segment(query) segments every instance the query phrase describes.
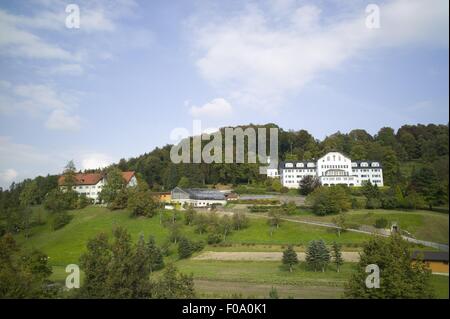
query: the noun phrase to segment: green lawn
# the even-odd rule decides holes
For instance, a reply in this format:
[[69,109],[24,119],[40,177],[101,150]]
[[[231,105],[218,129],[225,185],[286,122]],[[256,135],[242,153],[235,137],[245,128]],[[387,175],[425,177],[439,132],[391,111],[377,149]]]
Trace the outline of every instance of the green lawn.
[[285,221],[282,222],[280,228],[275,229],[271,237],[270,233],[270,229],[265,218],[251,218],[251,227],[243,230],[232,233],[226,240],[233,243],[277,244],[294,244],[307,245],[311,240],[318,239],[322,239],[329,243],[336,241],[344,244],[357,243],[361,243],[368,239],[368,235],[351,232],[347,232],[338,237],[333,229],[323,227]]
[[196,260],[188,259],[177,262],[177,267],[185,273],[192,273],[195,279],[203,279],[207,280],[255,283],[284,284],[307,285],[313,285],[342,286],[352,272],[354,264],[348,263],[344,265],[339,273],[335,271],[335,266],[330,266],[328,271],[323,273],[306,270],[306,264],[302,263],[291,273],[281,266],[281,262],[275,261],[226,261],[204,260]]
[[[367,225],[374,226],[376,219],[385,218],[391,223],[397,222],[400,228],[409,232],[418,239],[448,244],[449,232],[449,215],[447,214],[421,210],[413,211],[390,210],[378,209],[371,210],[367,209],[361,209],[357,210],[351,210],[346,213],[347,217],[347,221],[352,227],[360,225]],[[296,214],[290,218],[309,221],[314,221],[331,222],[335,216],[316,216],[311,211],[305,210],[301,210]]]
[[[184,260],[176,263],[178,268],[184,272],[193,274],[197,290],[203,297],[229,297],[236,294],[245,297],[264,297],[268,295],[269,290],[273,286],[278,290],[280,297],[285,298],[291,297],[298,298],[342,298],[344,284],[349,278],[356,264],[348,263],[343,265],[340,272],[336,272],[334,266],[330,265],[325,273],[307,270],[305,263],[302,263],[291,273],[282,267],[280,262],[272,261],[222,261],[200,260]],[[447,276],[432,275],[432,284],[435,289],[436,297],[448,299],[449,289],[449,282]]]
[[449,278],[448,276],[436,275],[432,275],[432,284],[435,289],[436,297],[440,299],[449,299]]
[[[32,236],[28,240],[18,235],[18,240],[26,247],[39,249],[49,255],[51,265],[65,265],[78,262],[80,255],[85,249],[88,239],[101,232],[109,234],[115,225],[120,225],[128,229],[131,234],[134,242],[142,232],[147,238],[150,234],[154,236],[159,245],[168,237],[168,230],[160,225],[159,217],[158,215],[151,218],[131,218],[128,211],[110,211],[102,207],[89,206],[87,208],[70,212],[74,217],[70,223],[61,229],[55,231],[51,229],[49,224],[36,227],[32,230]],[[182,232],[191,238],[198,239],[202,237],[194,233],[193,228],[189,227],[183,227]]]
[[[196,286],[201,297],[229,297],[239,295],[243,297],[266,297],[272,285],[277,289],[281,297],[308,298],[341,298],[343,289],[343,285],[352,271],[353,264],[345,264],[340,273],[335,272],[332,265],[326,273],[307,271],[303,262],[292,274],[281,268],[280,262],[262,261],[234,261],[178,260],[175,252],[165,262],[174,261],[179,270],[185,273],[193,273]],[[135,241],[142,232],[146,237],[152,233],[159,245],[168,238],[168,230],[160,225],[159,215],[149,218],[131,218],[128,211],[110,211],[105,208],[91,206],[84,209],[70,212],[75,218],[61,230],[53,231],[48,223],[33,228],[31,237],[27,239],[17,235],[18,241],[28,248],[36,247],[49,255],[53,271],[52,280],[65,281],[65,266],[70,263],[78,263],[80,256],[85,249],[88,240],[100,232],[111,234],[111,229],[116,225],[121,225],[129,230]],[[335,240],[343,243],[345,247],[356,249],[368,236],[363,234],[347,232],[338,237],[332,229],[284,221],[271,237],[266,219],[256,216],[250,219],[250,227],[233,233],[226,238],[230,247],[207,246],[207,250],[228,251],[279,251],[287,244],[296,244],[298,250],[302,250],[310,240],[321,238],[330,243]],[[433,276],[433,284],[439,297],[448,299],[448,277],[440,276]],[[428,215],[424,216],[419,213],[408,213],[407,217],[402,216],[396,220],[412,228],[421,229],[417,220],[427,220]],[[374,217],[366,211],[351,211],[348,216],[354,221],[368,222]],[[195,240],[205,240],[206,235],[195,234],[193,227],[183,226],[182,233]],[[40,214],[42,220],[48,219],[47,214],[38,206],[35,210],[35,215]],[[392,214],[392,211],[368,211],[375,215]],[[430,213],[431,219],[436,218],[434,213]],[[448,219],[444,219],[446,223],[448,233]]]
[[[22,236],[17,236],[19,242],[27,248],[36,248],[41,250],[49,256],[51,265],[65,265],[78,262],[80,256],[85,249],[88,239],[101,232],[109,234],[115,225],[120,225],[128,229],[135,241],[142,232],[147,237],[152,234],[159,245],[168,238],[168,230],[160,224],[159,215],[149,218],[131,218],[127,210],[111,211],[102,207],[90,206],[84,209],[70,212],[74,217],[70,223],[61,229],[55,231],[51,229],[49,223],[32,228],[32,237],[26,239]],[[234,232],[227,237],[227,242],[235,244],[299,244],[306,245],[310,240],[322,238],[329,243],[335,240],[345,244],[361,243],[369,237],[367,235],[349,232],[344,234],[339,238],[332,230],[321,227],[317,227],[291,222],[283,222],[280,228],[275,230],[271,238],[267,220],[263,218],[251,218],[249,228]],[[181,232],[186,236],[195,240],[205,240],[207,236],[195,233],[194,228],[189,226],[183,226]],[[46,219],[46,214],[41,211],[42,217]],[[169,211],[164,214],[171,214]]]

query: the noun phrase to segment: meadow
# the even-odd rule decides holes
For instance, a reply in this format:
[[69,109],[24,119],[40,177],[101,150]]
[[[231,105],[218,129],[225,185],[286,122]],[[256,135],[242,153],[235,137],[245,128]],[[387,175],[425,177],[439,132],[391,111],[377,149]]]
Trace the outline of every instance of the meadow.
[[[200,298],[267,298],[272,287],[276,289],[280,298],[342,298],[344,287],[356,264],[352,263],[345,263],[340,272],[336,272],[335,267],[331,264],[325,273],[307,270],[305,263],[300,263],[292,273],[283,268],[280,261],[243,261],[179,259],[176,250],[176,245],[170,247],[171,255],[165,258],[166,263],[174,263],[180,271],[193,275],[197,293]],[[26,249],[37,248],[46,253],[53,268],[52,279],[63,283],[66,276],[65,266],[71,263],[78,264],[80,255],[84,252],[88,240],[101,232],[111,235],[112,229],[118,225],[127,228],[135,242],[141,233],[147,238],[151,234],[160,245],[168,240],[169,232],[160,222],[160,213],[163,218],[169,218],[173,212],[162,211],[151,218],[132,218],[127,210],[110,211],[104,207],[90,206],[83,209],[69,212],[74,217],[69,224],[58,230],[52,230],[49,222],[32,228],[30,239],[18,234],[17,239]],[[323,239],[329,244],[335,241],[342,243],[345,251],[358,251],[362,243],[371,236],[352,232],[343,232],[339,238],[333,229],[286,221],[270,235],[267,219],[252,213],[249,227],[239,231],[235,231],[228,235],[225,243],[205,246],[204,251],[238,251],[242,252],[261,251],[282,251],[287,244],[295,244],[296,251],[304,251],[308,242],[314,239]],[[400,214],[382,210],[370,211],[360,210],[347,213],[351,222],[370,223],[380,216],[395,217],[398,222],[418,232],[424,223],[442,224],[446,225],[448,235],[448,216],[433,213],[409,212],[404,216]],[[448,277],[433,275],[432,283],[439,298],[448,298]],[[183,225],[181,229],[182,234],[190,239],[206,241],[206,234],[200,235],[194,231],[194,227]],[[46,212],[40,207],[35,207],[34,214],[44,221],[49,218]],[[307,218],[311,220],[317,217],[302,213],[290,218]],[[332,220],[329,216],[320,220]],[[161,271],[152,275],[159,276]]]
[[[406,231],[416,238],[422,240],[430,241],[445,244],[449,244],[449,214],[422,210],[396,210],[374,209],[355,209],[346,213],[346,221],[350,227],[358,227],[363,225],[374,226],[376,219],[385,218],[389,224],[396,223],[401,229]],[[333,222],[334,215],[324,216],[316,216],[310,210],[301,209],[293,216],[289,216],[289,218],[308,221]]]

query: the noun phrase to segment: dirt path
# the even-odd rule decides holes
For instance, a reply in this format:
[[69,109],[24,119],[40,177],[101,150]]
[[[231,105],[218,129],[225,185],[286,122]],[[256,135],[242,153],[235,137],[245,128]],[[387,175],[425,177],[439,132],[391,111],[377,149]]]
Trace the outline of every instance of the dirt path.
[[[281,252],[218,252],[206,251],[197,256],[192,259],[195,260],[233,260],[240,261],[244,260],[249,261],[281,261],[283,253]],[[359,262],[359,252],[342,252],[342,256],[344,261],[351,262]],[[300,261],[304,261],[306,254],[303,252],[297,252],[298,258]]]

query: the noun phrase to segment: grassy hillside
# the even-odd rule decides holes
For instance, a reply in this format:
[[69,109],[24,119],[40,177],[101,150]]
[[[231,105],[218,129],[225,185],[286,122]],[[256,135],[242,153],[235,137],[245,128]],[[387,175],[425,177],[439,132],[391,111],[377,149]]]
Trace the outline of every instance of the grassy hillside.
[[[368,209],[361,209],[357,210],[352,210],[347,213],[347,222],[353,227],[363,225],[368,225],[373,226],[378,218],[386,218],[389,223],[396,222],[400,228],[407,231],[418,239],[448,244],[449,240],[449,214],[420,210],[412,211],[390,210],[376,209],[372,210]],[[306,210],[302,210],[299,214],[292,217],[302,220],[331,222],[335,216],[317,216]]]
[[[325,273],[308,271],[302,262],[294,272],[290,273],[281,267],[281,263],[274,261],[230,261],[208,260],[178,260],[177,254],[173,253],[170,257],[166,257],[166,262],[172,261],[183,273],[193,273],[196,289],[200,297],[254,297],[267,298],[271,287],[276,288],[281,298],[342,298],[343,285],[348,279],[355,264],[345,263],[340,273],[336,273],[332,264]],[[131,218],[128,211],[110,211],[101,207],[90,206],[84,209],[70,212],[74,217],[68,225],[57,231],[51,229],[49,223],[33,228],[31,237],[27,239],[21,236],[17,237],[20,243],[29,248],[35,247],[48,254],[53,270],[52,279],[63,282],[66,276],[65,266],[70,263],[77,263],[86,246],[87,240],[100,232],[111,234],[111,229],[116,225],[120,225],[128,229],[135,241],[141,232],[146,236],[152,234],[159,245],[168,239],[168,230],[160,224],[159,214],[151,218]],[[349,232],[342,234],[340,238],[331,230],[326,228],[284,221],[271,238],[266,219],[255,216],[250,221],[250,226],[246,229],[232,233],[227,239],[229,246],[207,247],[206,250],[247,251],[281,251],[284,244],[291,243],[303,246],[313,239],[321,238],[329,243],[335,240],[345,244],[348,250],[357,249],[354,244],[360,244],[369,237],[367,235]],[[433,284],[439,298],[448,298],[448,276],[433,276]],[[411,214],[400,218],[402,223],[408,221],[410,227],[420,227],[420,223],[427,222],[427,216]],[[363,210],[350,213],[353,222],[371,222],[373,217]],[[183,226],[182,233],[195,240],[205,239],[206,235],[195,234],[193,227]],[[34,213],[41,216],[41,220],[48,220],[47,213],[40,207],[36,207]],[[377,216],[389,213],[381,211],[370,211]],[[295,249],[303,250],[304,246]],[[171,250],[176,251],[174,245]],[[448,228],[448,218],[446,224]]]
[[[33,228],[31,237],[27,239],[18,235],[18,240],[27,248],[37,248],[49,255],[51,265],[65,265],[78,262],[79,257],[85,249],[88,239],[101,232],[109,234],[115,225],[120,225],[126,228],[131,233],[133,240],[137,240],[138,236],[142,233],[147,237],[151,234],[155,237],[157,243],[162,244],[168,237],[168,230],[160,224],[159,215],[149,218],[131,218],[129,212],[125,210],[111,211],[102,207],[90,206],[84,209],[70,212],[74,217],[70,223],[61,229],[53,231],[48,223],[44,225]],[[335,240],[344,244],[361,243],[369,237],[367,235],[347,232],[339,237],[330,229],[289,222],[283,222],[280,228],[276,230],[271,238],[266,219],[260,218],[251,218],[249,228],[234,232],[226,238],[228,243],[281,244],[306,244],[311,240],[321,238],[330,243]],[[206,239],[206,235],[200,235],[195,232],[193,227],[183,226],[181,230],[184,235],[195,240]],[[38,208],[44,220],[47,214]],[[163,214],[170,214],[168,211]]]

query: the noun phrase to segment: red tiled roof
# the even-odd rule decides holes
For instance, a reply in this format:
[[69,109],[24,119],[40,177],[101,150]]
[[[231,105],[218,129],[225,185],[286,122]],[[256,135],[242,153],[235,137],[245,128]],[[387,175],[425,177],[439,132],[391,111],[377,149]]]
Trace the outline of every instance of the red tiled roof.
[[122,172],[122,175],[126,182],[128,184],[133,176],[134,176],[135,172],[133,171],[125,171],[127,172]]
[[[76,179],[75,185],[94,185],[98,183],[104,176],[104,174],[100,173],[77,173],[79,174],[75,174],[75,181]],[[122,175],[126,183],[128,184],[135,173],[134,171],[128,171],[126,172],[122,172]],[[58,185],[61,185],[60,186],[64,185],[64,177],[65,176],[61,175],[58,180]]]
[[[79,173],[75,175],[75,181],[76,179],[75,185],[94,185],[98,183],[103,177],[103,174],[99,173],[89,173],[85,174]],[[64,185],[64,176],[60,176],[58,180],[58,184],[60,185]]]

